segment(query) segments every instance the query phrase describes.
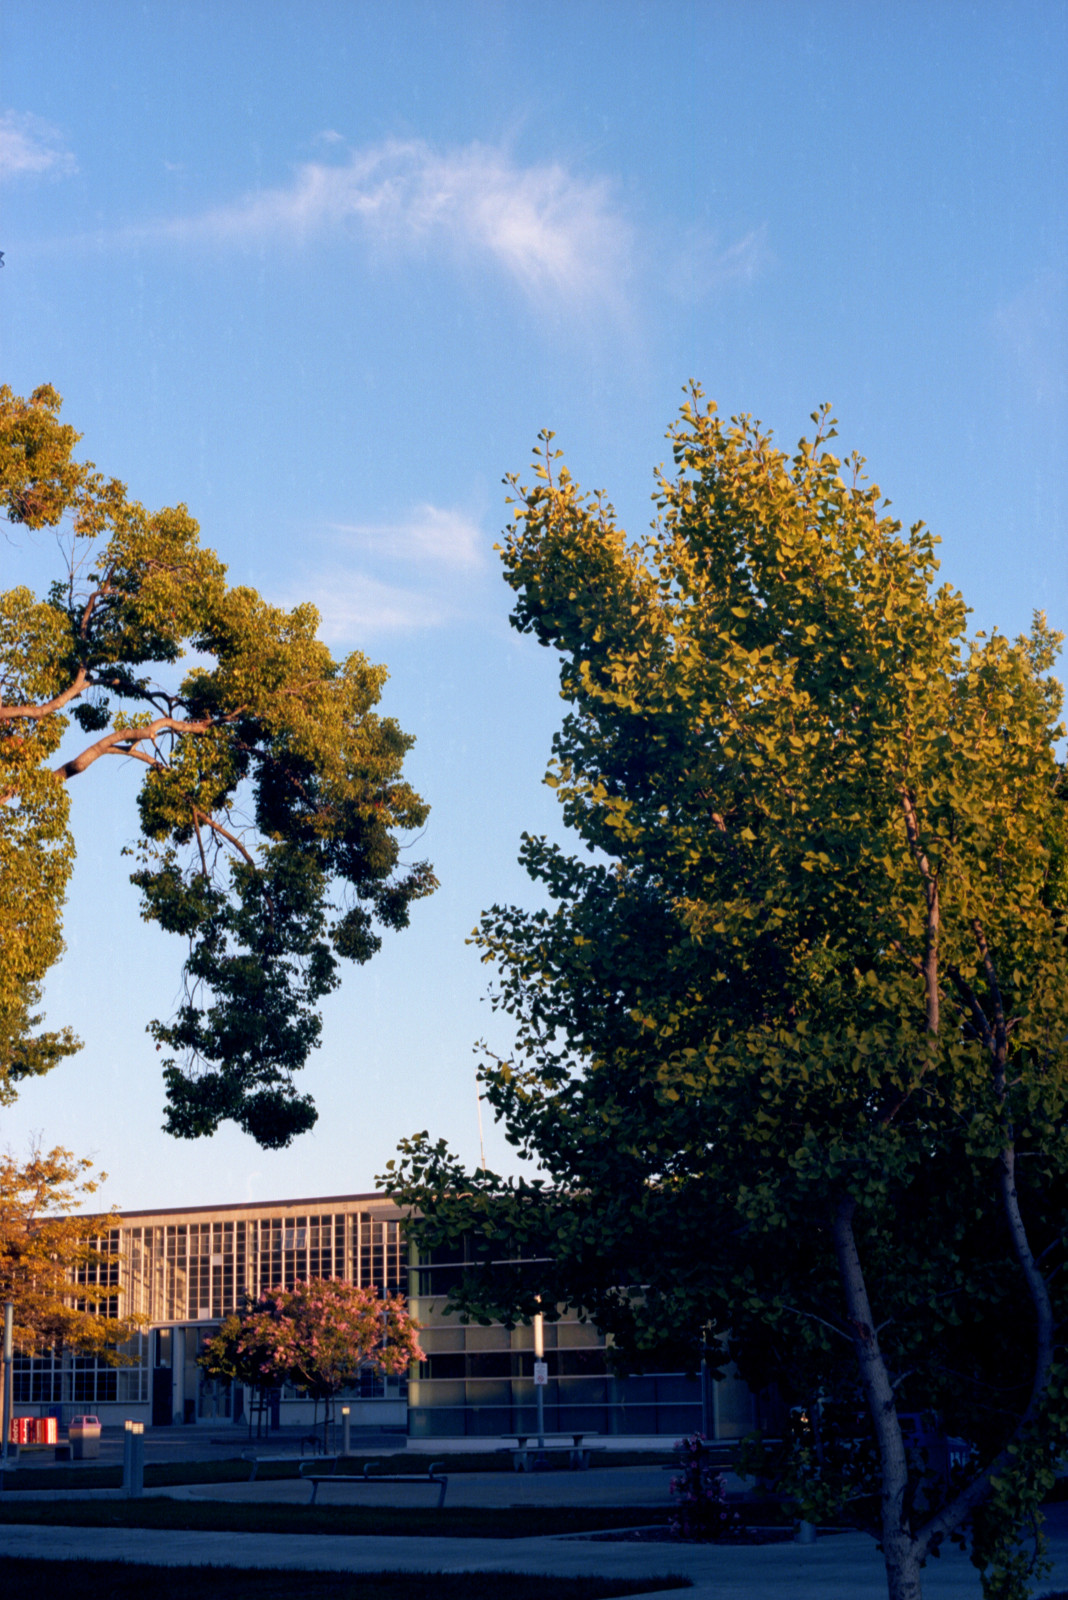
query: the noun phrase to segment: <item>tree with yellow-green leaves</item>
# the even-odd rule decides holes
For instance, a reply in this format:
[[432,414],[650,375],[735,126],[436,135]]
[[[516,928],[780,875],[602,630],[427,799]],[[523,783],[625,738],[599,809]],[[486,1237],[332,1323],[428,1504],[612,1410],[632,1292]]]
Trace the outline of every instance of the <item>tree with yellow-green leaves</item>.
[[[658,473],[652,531],[630,541],[603,496],[584,497],[545,436],[533,486],[518,485],[502,554],[517,627],[557,652],[566,714],[549,775],[584,854],[525,837],[521,859],[550,902],[541,911],[498,905],[484,915],[475,938],[499,977],[494,999],[518,1030],[512,1058],[485,1060],[485,1092],[517,1149],[542,1163],[536,1178],[469,1172],[425,1133],[407,1142],[389,1180],[393,1195],[421,1212],[412,1229],[424,1248],[466,1237],[472,1262],[454,1298],[470,1315],[529,1316],[540,1306],[577,1306],[612,1335],[617,1358],[633,1365],[724,1347],[756,1387],[772,1381],[810,1416],[868,1414],[837,1453],[817,1433],[767,1469],[813,1520],[847,1514],[881,1539],[891,1600],[919,1600],[922,1565],[944,1541],[968,1536],[990,1600],[1024,1596],[1031,1557],[1017,1536],[1032,1526],[1068,1440],[1068,1287],[1068,776],[1059,753],[1061,688],[1050,675],[1060,641],[1040,615],[1025,638],[968,633],[963,597],[936,579],[935,541],[921,523],[905,533],[857,458],[835,457],[828,413],[790,456],[750,417],[724,422],[694,389],[672,434],[673,467]],[[975,1447],[970,1467],[949,1477],[912,1445],[901,1417],[932,1410]]]
[[60,420],[60,398],[48,385],[24,399],[0,388],[0,504],[13,525],[56,531],[61,560],[58,577],[43,599],[21,586],[0,595],[0,1098],[77,1047],[69,1031],[40,1029],[40,982],[61,952],[62,905],[75,851],[68,823],[68,785],[106,757],[139,763],[137,870],[143,917],[188,940],[185,997],[174,1018],[151,1024],[158,1048],[165,1049],[166,1128],[181,1138],[209,1134],[230,1118],[266,1147],[281,1147],[315,1121],[314,1105],[293,1083],[320,1034],[318,1002],[338,984],[338,959],[366,962],[380,946],[381,930],[405,927],[412,903],[436,887],[427,862],[403,862],[400,836],[422,827],[429,809],[402,776],[411,737],[375,710],[387,673],[357,652],[338,662],[317,636],[318,616],[310,604],[280,611],[249,588],[229,585],[219,556],[200,544],[197,524],[184,506],[151,512],[73,453],[80,435]]
[[0,1156],[0,1302],[14,1302],[14,1343],[19,1354],[34,1355],[67,1348],[120,1366],[125,1360],[120,1347],[143,1325],[143,1317],[121,1315],[118,1243],[119,1214],[78,1216],[80,1208],[106,1178],[106,1173],[92,1178],[92,1163],[60,1147],[47,1152],[35,1147],[23,1163],[8,1154]]

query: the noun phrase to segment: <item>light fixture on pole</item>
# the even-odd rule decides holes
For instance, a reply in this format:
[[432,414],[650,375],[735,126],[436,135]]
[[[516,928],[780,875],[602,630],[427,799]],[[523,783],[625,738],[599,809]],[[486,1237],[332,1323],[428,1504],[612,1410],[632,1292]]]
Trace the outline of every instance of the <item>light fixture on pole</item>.
[[544,1322],[543,1315],[539,1310],[533,1319],[534,1357],[534,1380],[537,1410],[538,1449],[543,1452],[545,1447],[544,1428],[544,1393],[548,1380],[548,1368],[544,1358]]
[[[534,1343],[534,1381],[537,1407],[539,1451],[544,1452],[544,1390],[548,1382],[548,1366],[544,1359],[544,1326],[543,1315],[540,1310],[532,1318]],[[501,1266],[549,1264],[555,1261],[555,1257],[548,1256],[489,1259],[488,1266]],[[540,1296],[536,1303],[540,1304]]]

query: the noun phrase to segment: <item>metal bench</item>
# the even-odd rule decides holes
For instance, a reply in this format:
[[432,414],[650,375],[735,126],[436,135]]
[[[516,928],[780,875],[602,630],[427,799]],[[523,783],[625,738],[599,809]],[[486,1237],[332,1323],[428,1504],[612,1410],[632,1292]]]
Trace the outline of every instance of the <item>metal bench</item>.
[[256,1481],[259,1464],[296,1463],[301,1470],[304,1465],[322,1465],[330,1461],[336,1462],[338,1458],[321,1454],[312,1458],[311,1463],[303,1458],[303,1448],[299,1458],[294,1454],[267,1455],[254,1453],[247,1450],[242,1452],[241,1459],[251,1462],[250,1481]]
[[304,1464],[311,1467],[312,1463],[302,1464],[299,1475],[312,1485],[310,1504],[316,1504],[319,1485],[323,1483],[393,1483],[436,1484],[439,1489],[437,1505],[439,1509],[444,1503],[449,1477],[441,1475],[442,1462],[431,1462],[426,1473],[372,1473],[372,1468],[379,1466],[378,1462],[367,1462],[361,1474],[332,1472],[324,1473],[304,1472]]
[[[537,1455],[550,1450],[567,1450],[571,1470],[584,1470],[588,1468],[591,1448],[604,1449],[603,1445],[592,1447],[584,1443],[585,1438],[598,1436],[579,1431],[568,1434],[544,1435],[544,1445],[539,1444],[533,1434],[519,1433],[501,1436],[508,1439],[516,1438],[516,1445],[508,1447],[512,1456],[513,1471],[532,1471],[532,1455],[536,1464]],[[567,1438],[571,1441],[570,1446],[566,1442]],[[533,1438],[535,1443],[528,1443]]]

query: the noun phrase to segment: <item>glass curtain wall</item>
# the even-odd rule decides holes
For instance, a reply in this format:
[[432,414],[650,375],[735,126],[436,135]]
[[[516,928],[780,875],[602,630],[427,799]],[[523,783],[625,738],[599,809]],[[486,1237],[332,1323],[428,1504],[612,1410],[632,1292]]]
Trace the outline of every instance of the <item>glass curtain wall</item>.
[[[125,1347],[134,1364],[117,1368],[66,1351],[16,1359],[13,1371],[14,1403],[39,1407],[117,1402],[146,1403],[152,1398],[155,1369],[170,1367],[169,1344],[159,1343],[158,1334],[169,1326],[195,1324],[186,1342],[190,1367],[185,1386],[200,1382],[194,1354],[220,1321],[246,1301],[276,1288],[291,1289],[297,1282],[316,1277],[342,1279],[383,1292],[407,1292],[407,1250],[398,1220],[359,1206],[326,1210],[292,1209],[204,1220],[175,1213],[124,1225],[96,1242],[103,1260],[78,1270],[76,1285],[119,1287],[118,1312],[143,1316],[153,1328]],[[368,1371],[359,1391],[361,1399],[399,1393],[404,1386]],[[228,1398],[213,1394],[197,1398],[197,1413],[224,1416]],[[85,1309],[89,1303],[75,1294],[75,1303]]]
[[[537,1419],[532,1328],[465,1325],[446,1311],[447,1294],[463,1268],[463,1246],[428,1258],[413,1257],[411,1309],[421,1323],[420,1342],[428,1356],[409,1385],[409,1433],[414,1437],[499,1437],[536,1431]],[[652,1372],[622,1380],[611,1375],[604,1339],[595,1327],[571,1313],[544,1325],[544,1358],[549,1372],[543,1399],[546,1432],[612,1435],[670,1435],[675,1438],[702,1429],[701,1380],[678,1372]],[[745,1390],[745,1433],[752,1428],[749,1390]]]

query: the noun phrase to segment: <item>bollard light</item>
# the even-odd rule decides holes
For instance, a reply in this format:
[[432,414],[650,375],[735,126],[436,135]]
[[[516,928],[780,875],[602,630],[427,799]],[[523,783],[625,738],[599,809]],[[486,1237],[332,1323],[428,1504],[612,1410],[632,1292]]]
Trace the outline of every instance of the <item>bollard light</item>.
[[122,1491],[125,1498],[140,1497],[143,1493],[144,1467],[144,1423],[126,1420],[124,1426],[123,1479]]

